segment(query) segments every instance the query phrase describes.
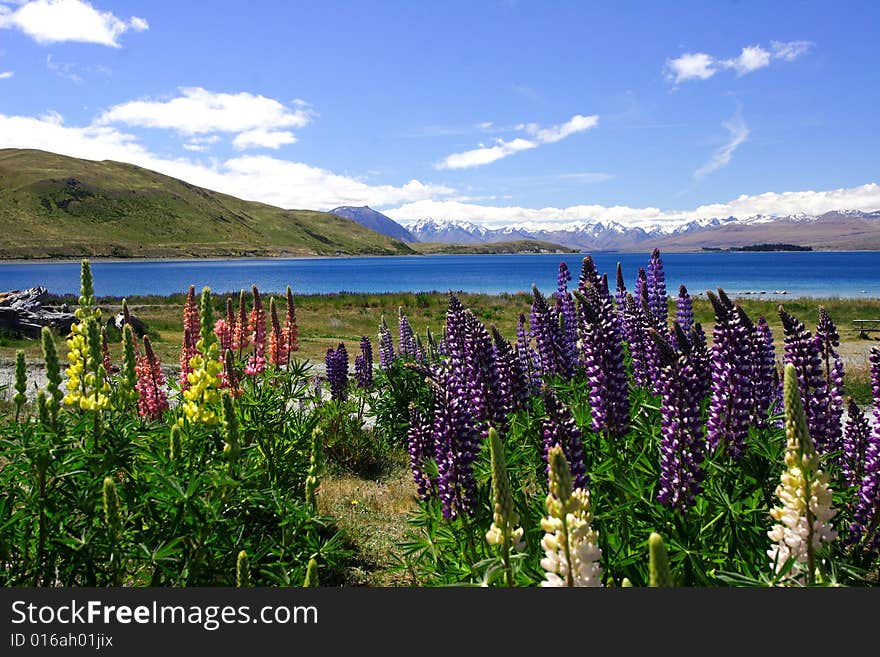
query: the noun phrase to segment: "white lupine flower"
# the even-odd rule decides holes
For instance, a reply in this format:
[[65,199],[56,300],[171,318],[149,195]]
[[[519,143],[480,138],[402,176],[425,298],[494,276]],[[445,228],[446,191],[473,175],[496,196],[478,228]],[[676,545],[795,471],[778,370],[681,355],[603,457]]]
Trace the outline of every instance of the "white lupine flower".
[[546,532],[540,544],[546,555],[539,563],[545,571],[545,580],[540,583],[541,587],[601,587],[602,571],[599,561],[602,551],[598,546],[598,534],[591,526],[590,495],[587,489],[579,488],[572,491],[571,475],[561,447],[555,445],[548,453],[550,468],[550,490],[546,502],[548,516],[542,519],[542,528]]
[[802,584],[811,583],[815,575],[814,551],[836,539],[837,534],[830,522],[837,512],[832,507],[832,494],[828,484],[828,474],[819,467],[819,460],[808,431],[800,396],[794,367],[790,364],[785,367],[784,387],[787,442],[785,457],[786,470],[782,474],[776,494],[782,504],[770,510],[770,515],[777,522],[767,534],[774,543],[767,553],[778,574],[788,559],[793,557],[795,561],[789,573],[791,579]]

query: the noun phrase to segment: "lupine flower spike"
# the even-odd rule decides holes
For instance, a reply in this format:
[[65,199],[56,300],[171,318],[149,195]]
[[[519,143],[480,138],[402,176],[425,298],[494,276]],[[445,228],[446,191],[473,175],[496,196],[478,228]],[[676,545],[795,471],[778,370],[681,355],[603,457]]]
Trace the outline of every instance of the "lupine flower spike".
[[43,327],[41,333],[41,341],[46,369],[47,383],[46,390],[48,394],[47,406],[53,428],[57,423],[57,416],[64,398],[64,394],[61,390],[61,380],[60,365],[55,341],[50,327]]
[[247,319],[248,315],[245,303],[245,294],[244,290],[240,290],[239,298],[238,313],[236,321],[234,323],[232,349],[236,351],[239,359],[241,358],[244,350],[248,348],[250,342]]
[[143,341],[145,354],[138,356],[136,370],[137,378],[136,387],[138,394],[138,411],[140,416],[154,420],[159,418],[165,410],[169,408],[165,386],[165,380],[161,365],[153,351],[149,337],[144,335]]
[[269,336],[269,362],[276,367],[280,367],[286,364],[287,360],[287,350],[280,322],[277,313],[277,309],[274,297],[272,297],[269,304],[270,310],[270,314],[271,332]]
[[15,392],[13,399],[16,409],[16,413],[15,417],[17,423],[22,408],[27,400],[26,393],[27,380],[26,371],[26,365],[25,352],[19,349],[16,353],[15,378],[14,388]]
[[493,521],[486,535],[486,541],[491,545],[500,547],[503,567],[507,586],[514,586],[513,573],[510,560],[511,548],[521,551],[526,547],[522,539],[524,529],[519,526],[519,516],[515,510],[511,493],[504,448],[500,436],[495,428],[491,427],[488,433],[491,457],[493,506]]
[[360,353],[356,356],[354,364],[355,372],[355,377],[359,388],[369,388],[373,382],[373,355],[371,342],[367,336],[362,336],[360,343]]
[[[200,308],[201,312],[201,336],[196,345],[196,354],[190,361],[191,371],[187,378],[189,386],[183,393],[184,402],[182,408],[184,416],[191,422],[196,422],[214,426],[220,421],[215,407],[220,400],[221,373],[223,369],[216,337],[213,332],[213,316],[210,289],[205,287],[202,292]],[[183,417],[178,421],[183,423]]]
[[674,586],[669,568],[667,552],[661,535],[653,531],[649,537],[649,586],[654,587],[670,587]]
[[196,345],[200,331],[200,321],[199,312],[196,300],[195,285],[190,285],[183,311],[183,339],[180,356],[180,391],[184,391],[189,387],[188,376],[192,369],[190,363],[191,359],[196,355]]
[[778,523],[767,533],[773,544],[767,553],[777,575],[791,561],[791,569],[785,579],[789,581],[808,585],[814,582],[816,575],[816,552],[823,546],[831,543],[837,535],[830,522],[836,513],[832,506],[832,493],[829,487],[827,473],[820,468],[819,459],[809,432],[798,385],[798,376],[794,365],[787,363],[784,372],[784,394],[786,438],[785,467],[776,494],[782,504],[770,510],[771,517]]
[[253,344],[254,350],[247,362],[245,373],[249,375],[261,374],[266,369],[266,319],[261,296],[255,284],[252,288],[253,298],[253,307],[248,318],[248,328]]
[[591,528],[592,517],[589,491],[585,488],[573,488],[569,467],[561,447],[555,446],[549,451],[549,492],[546,499],[547,516],[541,520],[542,529],[546,532],[541,542],[545,555],[539,563],[545,572],[545,580],[541,582],[541,587],[601,587],[602,568],[599,563],[602,553],[598,545],[598,533]]
[[861,476],[858,481],[857,490],[857,498],[847,543],[858,544],[863,552],[876,556],[880,551],[880,349],[873,347],[870,352],[871,376],[874,405],[874,429],[869,433],[864,449],[864,456]]
[[291,354],[299,350],[298,334],[298,326],[296,317],[294,300],[290,286],[287,286],[286,293],[286,313],[283,331],[285,343],[287,347],[287,363],[289,366]]

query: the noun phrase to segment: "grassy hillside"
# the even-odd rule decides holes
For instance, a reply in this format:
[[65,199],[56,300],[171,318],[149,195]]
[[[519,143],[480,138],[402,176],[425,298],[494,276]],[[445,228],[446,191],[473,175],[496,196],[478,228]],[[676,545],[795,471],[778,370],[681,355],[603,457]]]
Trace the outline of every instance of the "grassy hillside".
[[107,256],[111,257],[266,256],[354,255],[359,254],[392,255],[414,253],[406,244],[329,213],[301,210],[286,210],[217,193],[134,165],[110,161],[91,161],[34,150],[0,149],[0,258]]
[[418,242],[409,244],[412,248],[421,253],[428,254],[488,254],[511,253],[575,253],[579,250],[566,247],[555,243],[537,240],[516,240],[514,241],[485,243],[475,244],[453,244],[434,242]]

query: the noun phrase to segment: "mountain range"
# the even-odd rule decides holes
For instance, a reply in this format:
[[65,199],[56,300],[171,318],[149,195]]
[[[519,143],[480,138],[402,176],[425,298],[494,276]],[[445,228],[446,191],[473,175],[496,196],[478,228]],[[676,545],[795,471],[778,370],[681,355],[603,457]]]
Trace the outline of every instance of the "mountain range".
[[811,215],[728,217],[700,219],[676,224],[659,224],[641,227],[626,226],[621,223],[589,220],[554,226],[545,224],[514,224],[506,227],[492,228],[470,221],[438,220],[426,218],[405,225],[417,241],[470,244],[489,243],[513,240],[539,240],[585,251],[639,251],[656,247],[667,250],[696,251],[706,248],[728,248],[770,243],[785,243],[811,247],[815,250],[880,250],[880,211],[840,210],[817,215]]

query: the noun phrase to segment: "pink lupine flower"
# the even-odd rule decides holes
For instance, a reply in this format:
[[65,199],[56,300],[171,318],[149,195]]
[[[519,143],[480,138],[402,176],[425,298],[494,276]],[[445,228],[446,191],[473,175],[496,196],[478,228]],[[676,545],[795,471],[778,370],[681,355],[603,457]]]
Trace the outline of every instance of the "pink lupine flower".
[[298,328],[295,311],[295,306],[290,286],[288,285],[286,295],[287,305],[285,323],[283,330],[284,338],[287,349],[287,364],[289,364],[290,356],[292,352],[298,351]]
[[248,318],[248,330],[253,343],[254,349],[253,353],[248,359],[245,370],[246,374],[253,375],[261,373],[266,369],[266,318],[258,288],[254,284],[252,288],[253,294],[253,307]]
[[184,332],[180,356],[180,388],[182,392],[189,387],[188,375],[193,371],[190,361],[197,353],[196,345],[199,339],[200,331],[200,314],[196,298],[194,285],[190,285],[183,313],[183,324]]
[[245,303],[244,291],[242,290],[239,297],[238,315],[233,327],[233,338],[232,349],[238,353],[240,359],[243,351],[248,347],[250,342],[249,338],[247,314]]
[[233,337],[233,333],[232,328],[226,319],[221,318],[216,321],[213,330],[219,341],[221,350],[224,354],[227,349],[232,349]]
[[270,309],[271,333],[269,337],[269,362],[274,366],[279,367],[287,363],[287,347],[278,317],[274,297],[270,299]]
[[135,386],[139,394],[138,401],[138,411],[140,416],[152,419],[158,419],[169,406],[165,389],[165,381],[161,366],[151,346],[148,335],[143,337],[145,355],[138,355],[136,368],[137,380]]

